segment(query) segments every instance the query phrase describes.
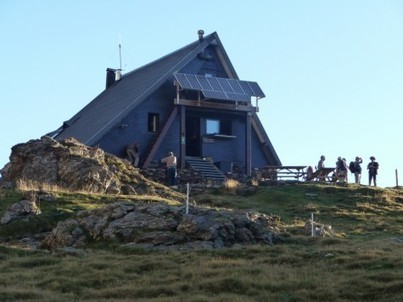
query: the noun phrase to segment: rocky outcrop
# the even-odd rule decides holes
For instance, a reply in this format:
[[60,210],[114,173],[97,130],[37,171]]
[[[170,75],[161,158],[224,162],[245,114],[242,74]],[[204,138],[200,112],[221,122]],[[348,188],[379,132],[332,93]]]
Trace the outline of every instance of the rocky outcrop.
[[42,243],[42,248],[55,249],[67,247],[80,248],[84,247],[85,242],[102,240],[119,242],[128,246],[163,249],[172,248],[179,249],[202,248],[214,248],[229,247],[235,244],[248,244],[261,243],[270,244],[278,238],[276,234],[278,218],[254,212],[217,210],[203,208],[191,207],[189,213],[185,215],[185,206],[172,206],[160,203],[138,204],[123,201],[111,204],[99,209],[79,212],[76,219],[59,222],[57,226]]
[[72,191],[84,191],[94,193],[137,195],[155,195],[171,199],[181,199],[181,195],[177,194],[163,185],[149,180],[140,174],[138,169],[133,167],[128,161],[106,153],[100,148],[86,146],[72,138],[60,141],[56,141],[49,137],[44,137],[38,140],[32,140],[26,143],[15,145],[12,149],[10,161],[1,171],[4,182],[9,182],[15,185],[20,180],[38,184],[54,185]]
[[26,200],[24,199],[10,206],[6,211],[2,217],[0,221],[1,224],[5,224],[16,221],[22,221],[20,220],[26,221],[30,218],[35,216],[41,214],[41,212],[34,201]]

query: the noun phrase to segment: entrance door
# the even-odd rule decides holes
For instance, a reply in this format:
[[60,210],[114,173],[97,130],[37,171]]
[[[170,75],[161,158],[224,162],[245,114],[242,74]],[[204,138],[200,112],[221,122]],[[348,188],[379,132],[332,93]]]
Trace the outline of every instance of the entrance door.
[[199,157],[201,156],[201,151],[200,122],[200,118],[192,116],[187,116],[186,119],[186,156]]

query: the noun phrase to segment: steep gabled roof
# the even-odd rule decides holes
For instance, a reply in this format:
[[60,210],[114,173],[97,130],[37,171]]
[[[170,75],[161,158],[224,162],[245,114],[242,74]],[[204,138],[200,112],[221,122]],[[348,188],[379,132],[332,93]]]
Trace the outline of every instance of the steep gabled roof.
[[168,78],[181,69],[212,43],[217,45],[225,63],[231,74],[234,78],[239,79],[216,32],[204,37],[202,42],[198,40],[161,58],[124,75],[121,80],[117,81],[110,87],[104,91],[80,111],[69,120],[65,122],[61,128],[55,131],[55,139],[64,139],[69,137],[73,137],[85,144],[90,145],[94,144],[110,129],[117,124],[133,109],[164,83]]

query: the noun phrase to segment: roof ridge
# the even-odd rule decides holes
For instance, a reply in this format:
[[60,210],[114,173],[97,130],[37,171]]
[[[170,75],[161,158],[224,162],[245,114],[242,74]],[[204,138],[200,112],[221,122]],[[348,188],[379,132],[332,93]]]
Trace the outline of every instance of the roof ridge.
[[[195,45],[195,49],[192,50],[192,52],[200,45],[204,43],[205,43],[205,41],[210,39],[213,35],[217,37],[217,32],[213,32],[204,38],[204,39],[201,43],[197,41],[192,42],[172,52],[154,60],[131,71],[123,75],[123,76],[127,76],[140,70],[149,67],[149,66],[157,63],[166,59],[167,58],[172,56],[188,48],[193,45]],[[191,54],[189,53],[187,56]]]

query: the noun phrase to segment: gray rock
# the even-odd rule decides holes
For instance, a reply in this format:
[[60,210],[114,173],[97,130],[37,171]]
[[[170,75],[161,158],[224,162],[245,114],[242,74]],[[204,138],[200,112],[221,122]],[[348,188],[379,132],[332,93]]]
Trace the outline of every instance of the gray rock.
[[239,211],[235,212],[222,210],[223,211],[192,207],[191,214],[184,214],[184,206],[172,206],[161,203],[134,204],[126,201],[113,203],[98,209],[80,212],[75,220],[69,220],[60,223],[43,242],[43,246],[52,249],[69,246],[77,248],[82,247],[85,240],[108,240],[120,242],[127,246],[135,248],[180,249],[209,248],[219,248],[241,244],[248,244],[257,243],[272,244],[275,230],[269,216],[257,213]]
[[33,217],[41,214],[41,210],[37,207],[36,203],[29,200],[22,200],[12,205],[8,208],[3,216],[0,221],[1,224],[6,224],[14,221],[23,220],[28,220]]

